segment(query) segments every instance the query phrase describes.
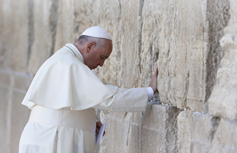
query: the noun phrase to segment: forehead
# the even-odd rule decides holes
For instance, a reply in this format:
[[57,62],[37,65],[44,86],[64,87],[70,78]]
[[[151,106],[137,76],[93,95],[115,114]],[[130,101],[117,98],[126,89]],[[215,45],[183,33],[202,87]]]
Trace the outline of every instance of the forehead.
[[110,40],[103,40],[105,41],[103,45],[102,47],[101,45],[101,54],[103,54],[109,56],[112,51],[112,41]]

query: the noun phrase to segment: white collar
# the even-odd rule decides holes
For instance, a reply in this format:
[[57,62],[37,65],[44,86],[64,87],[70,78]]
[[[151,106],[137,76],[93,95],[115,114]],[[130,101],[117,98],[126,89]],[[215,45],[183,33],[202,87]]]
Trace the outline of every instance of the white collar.
[[65,46],[72,50],[75,55],[80,61],[84,63],[84,59],[82,55],[78,49],[77,50],[76,46],[70,43],[66,44]]

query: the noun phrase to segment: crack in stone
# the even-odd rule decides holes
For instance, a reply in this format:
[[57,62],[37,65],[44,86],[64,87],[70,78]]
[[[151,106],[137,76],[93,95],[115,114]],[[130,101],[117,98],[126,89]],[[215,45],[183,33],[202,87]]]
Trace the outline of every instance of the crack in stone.
[[187,77],[186,76],[187,79],[185,83],[185,87],[184,98],[184,107],[187,108],[187,102],[188,98],[187,97],[189,89],[189,72],[188,70]]
[[52,5],[50,9],[50,16],[49,18],[50,28],[52,39],[52,43],[51,43],[52,45],[50,49],[50,56],[54,54],[54,50],[56,37],[57,29],[58,11],[58,2],[59,4],[58,0],[52,0]]
[[[165,123],[169,124],[165,126],[168,127],[165,137],[166,139],[166,143],[171,145],[166,145],[165,149],[167,153],[168,152],[177,152],[177,144],[178,139],[177,126],[178,128],[177,122],[177,118],[179,114],[182,110],[176,107],[169,107],[168,112],[172,112],[170,111],[171,109],[173,113],[168,113],[168,115],[169,115],[167,120],[168,120],[170,121]],[[172,141],[176,143],[176,144],[171,144],[168,142],[172,142]],[[174,141],[171,139],[175,139],[175,141]],[[173,135],[172,136],[172,137],[169,136]]]
[[34,43],[34,36],[35,38],[34,33],[34,1],[32,0],[28,0],[28,47],[27,62],[27,67],[29,64],[31,55],[33,43]]
[[209,27],[208,32],[209,41],[208,50],[208,54],[206,60],[206,91],[205,100],[206,102],[209,98],[211,94],[213,88],[216,82],[216,78],[218,67],[219,69],[220,62],[224,54],[219,42],[222,37],[224,34],[224,29],[227,25],[229,21],[230,17],[229,8],[230,10],[230,5],[229,0],[211,0],[207,1],[207,18]]
[[139,15],[138,13],[139,21],[139,27],[138,31],[139,29],[138,33],[139,31],[138,38],[138,55],[139,53],[138,59],[138,63],[139,73],[141,73],[141,60],[142,44],[142,34],[143,24],[142,11],[143,13],[144,0],[140,0],[139,3]]
[[211,142],[212,142],[218,127],[220,122],[220,118],[218,117],[213,117],[211,120],[212,125],[211,123],[212,127],[210,131],[209,130],[209,134],[208,138],[211,144]]

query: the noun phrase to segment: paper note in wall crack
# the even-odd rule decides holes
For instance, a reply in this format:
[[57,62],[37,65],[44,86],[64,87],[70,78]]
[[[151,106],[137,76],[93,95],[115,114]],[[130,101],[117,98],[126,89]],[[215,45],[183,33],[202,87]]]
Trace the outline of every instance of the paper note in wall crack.
[[100,142],[103,136],[103,134],[105,130],[106,126],[106,121],[100,128],[99,134],[97,136],[96,145]]

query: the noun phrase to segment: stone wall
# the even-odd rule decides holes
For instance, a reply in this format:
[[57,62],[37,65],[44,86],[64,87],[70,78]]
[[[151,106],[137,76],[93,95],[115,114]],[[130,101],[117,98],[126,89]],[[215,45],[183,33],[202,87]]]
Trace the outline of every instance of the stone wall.
[[19,1],[7,0],[0,0],[0,143],[0,153],[17,153],[19,138],[30,112],[27,108],[21,105],[21,101],[36,71],[44,61],[66,43],[75,42],[83,30],[94,25],[99,25],[107,30],[113,38],[113,52],[102,68],[98,68],[95,72],[101,79],[105,83],[111,84],[126,88],[135,87],[147,87],[150,81],[152,66],[156,61],[159,65],[158,86],[161,104],[157,105],[148,105],[145,112],[137,113],[128,112],[124,113],[99,111],[97,113],[102,122],[107,122],[106,134],[97,149],[97,153],[134,153],[151,153],[158,152],[162,153],[173,152],[181,153],[198,152],[227,152],[237,152],[237,80],[237,21],[236,0],[197,0],[193,1],[181,0],[118,0],[114,1],[106,0],[23,0]]

